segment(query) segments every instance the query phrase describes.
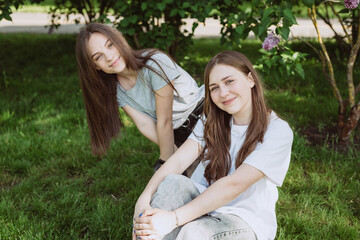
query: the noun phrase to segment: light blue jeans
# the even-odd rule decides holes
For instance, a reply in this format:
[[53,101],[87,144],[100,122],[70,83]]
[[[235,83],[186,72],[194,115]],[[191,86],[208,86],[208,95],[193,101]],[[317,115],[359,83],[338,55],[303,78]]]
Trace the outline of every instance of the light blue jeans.
[[[241,240],[243,239],[256,240],[256,235],[247,223],[237,216],[228,214],[220,214],[216,216],[205,215],[194,220],[182,226],[175,229],[163,238],[165,240],[232,240]],[[154,208],[158,208],[170,211],[181,207],[195,198],[200,194],[197,188],[189,178],[181,175],[168,175],[159,186],[151,201],[151,206]]]

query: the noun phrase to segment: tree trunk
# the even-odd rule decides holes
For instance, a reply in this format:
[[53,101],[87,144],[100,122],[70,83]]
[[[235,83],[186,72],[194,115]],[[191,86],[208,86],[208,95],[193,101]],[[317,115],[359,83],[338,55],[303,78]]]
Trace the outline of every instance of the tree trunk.
[[359,121],[360,117],[360,105],[355,105],[351,110],[349,114],[349,116],[344,123],[342,129],[340,129],[339,140],[339,141],[343,143],[347,143],[350,139],[351,134],[352,132],[356,127]]

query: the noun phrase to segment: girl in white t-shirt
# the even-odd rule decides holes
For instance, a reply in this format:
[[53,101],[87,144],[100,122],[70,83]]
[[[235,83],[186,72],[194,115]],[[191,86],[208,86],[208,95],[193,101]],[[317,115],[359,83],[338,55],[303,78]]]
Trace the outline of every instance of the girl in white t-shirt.
[[[235,240],[242,239],[255,239],[262,240],[275,238],[277,226],[275,211],[275,207],[278,196],[277,187],[282,185],[284,179],[289,166],[293,134],[288,124],[267,107],[260,79],[249,60],[239,52],[231,51],[224,51],[215,56],[207,65],[204,76],[205,86],[204,118],[198,122],[193,133],[188,139],[169,159],[164,165],[151,179],[136,203],[134,215],[134,224],[133,239],[192,239],[196,240],[221,239]],[[178,175],[192,163],[202,153],[204,160],[195,171],[191,179]]]
[[198,87],[194,79],[168,56],[162,52],[156,49],[133,50],[119,31],[112,27],[98,23],[90,23],[80,31],[77,41],[76,52],[80,81],[86,109],[92,149],[94,154],[104,154],[109,146],[112,138],[117,136],[122,125],[119,115],[120,106],[130,117],[144,136],[160,146],[160,157],[154,166],[155,170],[161,166],[187,138],[202,112],[204,93],[204,87]]

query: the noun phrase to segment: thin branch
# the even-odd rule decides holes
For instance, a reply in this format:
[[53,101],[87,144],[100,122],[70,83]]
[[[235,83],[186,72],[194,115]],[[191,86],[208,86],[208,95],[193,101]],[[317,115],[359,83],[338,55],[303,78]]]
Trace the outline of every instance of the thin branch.
[[331,4],[333,3],[329,3],[330,7],[331,7],[332,11],[337,17],[347,38],[351,47],[353,46],[352,39],[345,27],[342,19],[339,14],[338,14],[334,8],[335,7]]
[[315,51],[315,52],[318,56],[322,64],[322,69],[325,76],[329,83],[331,84],[330,78],[327,72],[326,71],[326,63],[325,56],[320,52],[310,43],[300,38],[294,36],[292,30],[291,32],[292,38],[295,39],[299,40],[306,44],[307,45]]
[[326,18],[318,12],[317,11],[317,15],[320,16],[320,17],[331,29],[334,33],[336,37],[341,38],[342,38],[335,30],[333,27],[333,25],[331,23],[329,18],[328,17]]
[[316,18],[316,11],[314,6],[313,5],[312,9],[308,8],[308,14],[312,21],[317,33],[318,37],[318,41],[321,47],[322,52],[326,61],[329,73],[329,77],[330,83],[334,92],[334,94],[339,103],[340,111],[341,114],[345,113],[345,110],[343,105],[343,101],[339,90],[336,83],[334,75],[334,72],[330,58],[327,51],[324,43],[323,43],[321,35],[318,26]]
[[335,2],[339,3],[341,1],[331,0],[325,0],[322,2],[318,4],[320,5],[327,2],[332,2],[330,3]]
[[[349,98],[350,106],[351,108],[355,106],[355,89],[353,79],[353,70],[357,55],[358,52],[360,48],[360,25],[359,23],[358,29],[357,41],[356,42],[353,47],[352,47],[347,66],[347,80],[348,84]],[[360,13],[359,15],[359,21],[360,23]]]

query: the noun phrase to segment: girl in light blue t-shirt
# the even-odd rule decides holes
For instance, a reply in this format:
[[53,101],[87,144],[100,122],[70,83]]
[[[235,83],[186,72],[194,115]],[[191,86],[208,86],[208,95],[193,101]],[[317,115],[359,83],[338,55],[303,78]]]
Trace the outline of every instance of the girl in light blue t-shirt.
[[186,139],[191,132],[202,111],[204,92],[204,87],[198,87],[194,79],[168,56],[159,50],[149,49],[136,51],[131,48],[119,31],[109,26],[98,23],[91,23],[81,30],[77,40],[76,53],[80,79],[86,110],[91,139],[91,145],[94,154],[105,154],[112,138],[117,136],[123,125],[120,120],[118,107],[122,108],[130,117],[143,135],[158,145],[160,149],[160,156],[154,167],[156,171]]

